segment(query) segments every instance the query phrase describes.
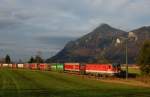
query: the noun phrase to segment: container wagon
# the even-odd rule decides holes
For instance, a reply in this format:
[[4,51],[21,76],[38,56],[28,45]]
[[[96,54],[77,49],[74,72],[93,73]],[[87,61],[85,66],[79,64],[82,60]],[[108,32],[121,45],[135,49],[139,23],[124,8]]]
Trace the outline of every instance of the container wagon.
[[24,64],[17,64],[17,68],[19,68],[23,69],[24,68]]
[[41,70],[48,70],[49,68],[48,69],[48,64],[44,63],[40,63],[39,65],[38,63],[38,69]]
[[64,70],[67,71],[72,71],[79,72],[80,70],[80,63],[64,63]]
[[51,71],[56,71],[63,72],[64,70],[64,64],[60,63],[53,63],[49,66],[51,66]]
[[30,63],[32,64],[28,64],[30,65],[29,68],[33,70],[39,69],[38,68],[38,64],[34,63]]
[[8,67],[8,64],[2,64],[2,67]]
[[12,68],[12,64],[8,64],[8,67],[11,68]]
[[12,64],[12,68],[14,69],[17,68],[17,64]]
[[52,63],[51,66],[51,71],[57,71],[57,65],[54,63]]
[[30,69],[30,64],[26,63],[23,65],[24,70],[25,69]]

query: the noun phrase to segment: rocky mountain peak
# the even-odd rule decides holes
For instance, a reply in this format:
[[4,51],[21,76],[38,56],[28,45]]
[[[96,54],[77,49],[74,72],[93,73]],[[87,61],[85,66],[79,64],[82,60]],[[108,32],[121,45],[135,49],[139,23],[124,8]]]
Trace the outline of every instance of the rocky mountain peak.
[[108,24],[104,23],[102,24],[98,27],[105,28],[110,28],[112,27]]
[[124,42],[121,44],[116,46],[115,43],[117,38],[120,37],[124,38],[129,36],[136,36],[135,39],[130,39],[129,44],[128,42],[128,47],[129,63],[134,63],[136,59],[136,57],[139,51],[139,47],[143,42],[146,39],[150,39],[150,27],[142,27],[138,29],[134,30],[131,31],[134,33],[128,33],[124,31],[110,26],[111,25],[106,24],[102,24],[99,26],[91,32],[86,35],[83,36],[74,41],[69,42],[64,48],[64,49],[48,60],[48,62],[85,62],[87,63],[92,62],[97,63],[95,62],[101,63],[105,63],[107,59],[107,62],[114,62],[123,63],[125,62],[124,57],[125,59],[124,46],[125,46]]

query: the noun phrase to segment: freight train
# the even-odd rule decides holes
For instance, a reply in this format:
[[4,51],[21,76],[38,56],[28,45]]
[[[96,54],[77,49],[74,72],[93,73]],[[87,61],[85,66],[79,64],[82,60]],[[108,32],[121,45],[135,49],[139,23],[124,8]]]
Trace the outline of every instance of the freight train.
[[18,69],[16,68],[23,69],[39,70],[48,71],[48,70],[51,71],[66,72],[75,72],[81,74],[89,74],[101,76],[105,75],[112,76],[119,75],[121,71],[121,67],[120,64],[89,64],[83,63],[85,64],[79,63],[39,63],[41,64],[33,63],[27,63],[25,64],[0,64],[0,68],[7,68],[5,67],[9,68]]

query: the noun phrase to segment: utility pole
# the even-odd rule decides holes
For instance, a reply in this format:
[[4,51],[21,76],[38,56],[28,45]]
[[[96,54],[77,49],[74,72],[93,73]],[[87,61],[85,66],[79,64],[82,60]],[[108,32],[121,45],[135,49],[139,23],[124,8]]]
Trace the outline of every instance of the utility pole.
[[128,80],[128,38],[126,38],[126,80]]
[[[116,43],[118,43],[119,44],[122,43],[121,40],[125,42],[125,63],[126,63],[126,73],[125,76],[126,76],[126,80],[128,79],[128,38],[121,37],[117,38]],[[120,38],[120,39],[119,39]]]

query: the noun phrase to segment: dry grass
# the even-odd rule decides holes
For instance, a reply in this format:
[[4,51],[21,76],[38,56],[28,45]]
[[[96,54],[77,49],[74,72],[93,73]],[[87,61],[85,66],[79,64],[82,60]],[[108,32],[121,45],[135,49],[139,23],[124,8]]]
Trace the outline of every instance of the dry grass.
[[111,83],[122,84],[133,86],[144,87],[149,87],[150,89],[150,84],[140,81],[142,80],[132,79],[127,79],[129,80],[123,79],[103,79],[99,81]]
[[140,81],[149,85],[150,85],[150,76],[139,76],[141,77],[137,77],[136,80],[139,81]]

